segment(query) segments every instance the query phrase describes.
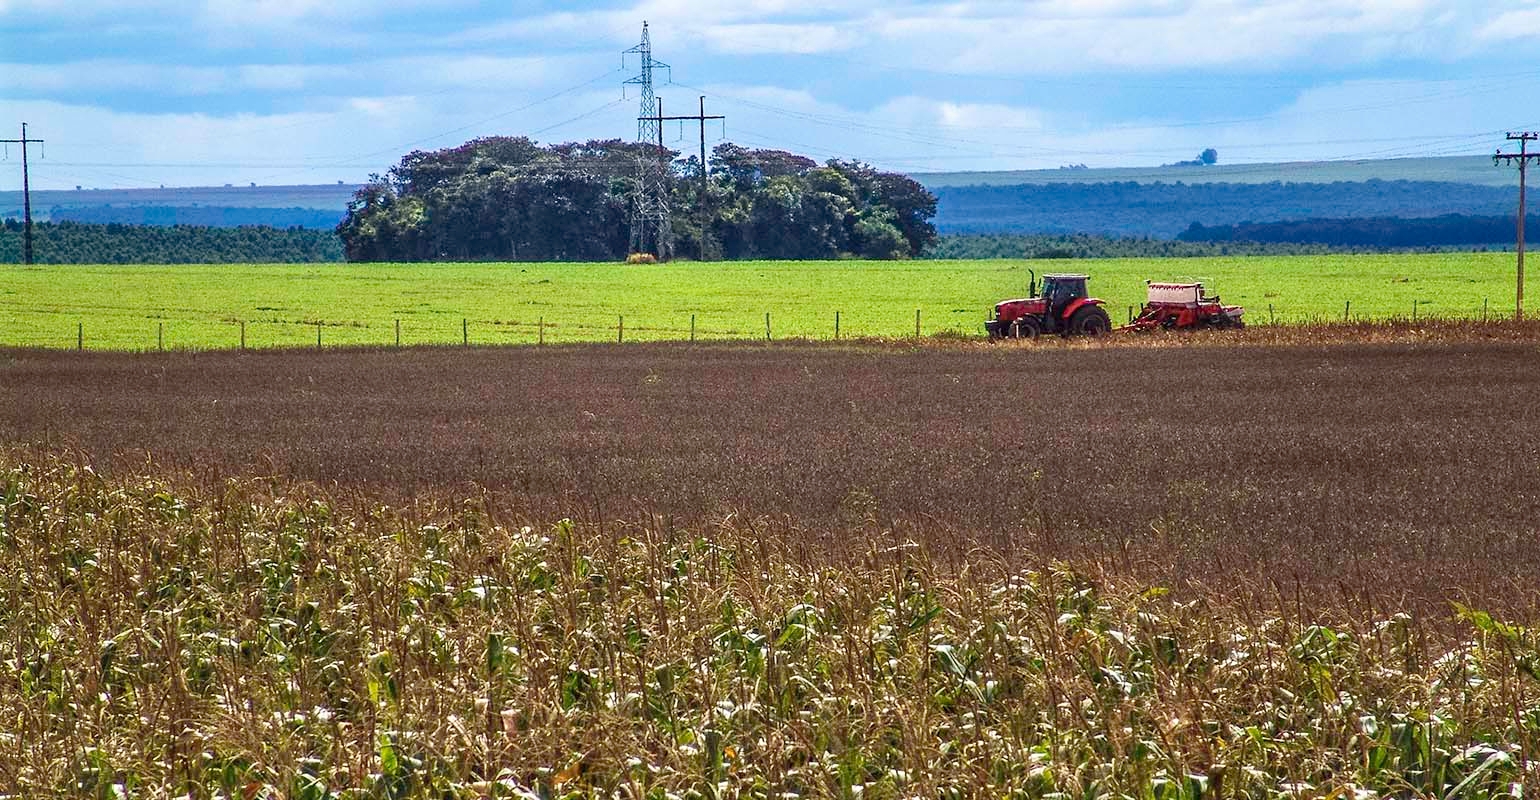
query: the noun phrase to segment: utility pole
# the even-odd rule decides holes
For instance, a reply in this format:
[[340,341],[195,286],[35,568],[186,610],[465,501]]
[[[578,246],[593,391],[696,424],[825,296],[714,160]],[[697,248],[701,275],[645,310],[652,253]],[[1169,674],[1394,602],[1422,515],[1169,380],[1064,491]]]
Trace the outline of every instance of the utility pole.
[[1520,151],[1516,154],[1503,154],[1500,149],[1494,156],[1494,165],[1517,162],[1519,170],[1519,197],[1517,227],[1517,265],[1516,320],[1523,321],[1524,277],[1526,195],[1527,162],[1531,159],[1540,158],[1540,152],[1528,153],[1527,146],[1530,141],[1540,140],[1540,132],[1509,132],[1505,138],[1509,141],[1519,141]]
[[701,180],[699,208],[700,226],[699,257],[701,261],[706,261],[706,237],[708,224],[707,203],[709,185],[706,156],[705,134],[707,120],[723,120],[726,116],[718,115],[706,115],[705,110],[705,96],[699,96],[700,108],[698,115],[663,116],[661,98],[658,102],[658,113],[655,119],[658,125],[659,147],[662,148],[662,123],[666,121],[698,121],[700,128],[700,159]]
[[32,143],[42,144],[44,140],[38,139],[30,139],[27,134],[27,122],[21,124],[22,134],[20,140],[0,140],[0,144],[18,143],[22,150],[23,180],[24,208],[24,240],[23,263],[30,266],[33,262],[33,224],[30,201],[30,188],[28,158],[28,145]]
[[667,199],[666,158],[662,140],[661,105],[654,92],[653,72],[668,69],[671,81],[671,67],[653,58],[648,24],[644,21],[641,42],[622,53],[623,68],[628,54],[640,55],[640,73],[623,83],[642,87],[638,118],[638,142],[645,145],[655,141],[658,151],[656,159],[640,161],[638,165],[639,188],[633,207],[631,222],[631,252],[645,252],[650,238],[654,253],[659,260],[666,260],[670,254],[672,236]]

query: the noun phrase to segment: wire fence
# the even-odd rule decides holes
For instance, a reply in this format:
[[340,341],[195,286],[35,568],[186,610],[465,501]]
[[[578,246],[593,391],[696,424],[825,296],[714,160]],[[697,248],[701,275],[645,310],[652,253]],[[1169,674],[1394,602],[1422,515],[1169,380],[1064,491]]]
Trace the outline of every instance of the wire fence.
[[[440,314],[430,318],[400,317],[362,321],[226,319],[216,321],[177,319],[130,322],[122,319],[80,318],[65,326],[56,312],[25,326],[0,324],[0,346],[117,351],[319,349],[343,347],[502,346],[592,343],[776,341],[826,341],[936,337],[984,338],[987,313],[962,309],[938,311],[917,308],[910,314],[832,311],[825,313],[707,315],[702,313],[624,315],[616,314],[573,321],[570,314],[559,321],[542,316],[531,320],[453,318]],[[1351,300],[1345,300],[1340,311],[1294,310],[1275,304],[1247,306],[1244,321],[1248,327],[1451,321],[1484,322],[1514,318],[1514,305],[1499,307],[1485,299],[1479,307],[1455,310],[1416,299],[1401,313],[1355,311]],[[1133,321],[1141,306],[1107,307],[1115,323]]]

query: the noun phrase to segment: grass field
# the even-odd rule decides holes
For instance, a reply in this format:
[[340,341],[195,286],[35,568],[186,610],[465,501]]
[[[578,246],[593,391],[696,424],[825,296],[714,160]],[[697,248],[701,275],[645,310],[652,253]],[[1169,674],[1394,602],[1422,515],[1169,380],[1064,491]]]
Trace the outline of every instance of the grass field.
[[0,345],[73,348],[80,334],[87,349],[209,349],[238,347],[244,321],[247,347],[315,346],[318,326],[323,345],[393,345],[400,319],[402,344],[454,343],[493,344],[535,343],[543,320],[545,342],[615,341],[622,315],[626,341],[685,340],[695,316],[696,336],[705,339],[765,338],[765,314],[770,313],[773,338],[833,338],[836,311],[845,337],[913,336],[918,309],[922,333],[982,334],[982,321],[995,301],[1024,294],[1028,270],[1090,272],[1092,292],[1108,301],[1115,322],[1142,300],[1144,280],[1200,279],[1229,302],[1247,305],[1249,324],[1281,323],[1343,318],[1345,300],[1354,319],[1411,316],[1416,301],[1421,315],[1480,318],[1484,301],[1491,316],[1512,315],[1513,255],[1458,253],[1425,255],[1261,257],[1079,261],[750,262],[645,266],[583,264],[274,265],[0,267]]

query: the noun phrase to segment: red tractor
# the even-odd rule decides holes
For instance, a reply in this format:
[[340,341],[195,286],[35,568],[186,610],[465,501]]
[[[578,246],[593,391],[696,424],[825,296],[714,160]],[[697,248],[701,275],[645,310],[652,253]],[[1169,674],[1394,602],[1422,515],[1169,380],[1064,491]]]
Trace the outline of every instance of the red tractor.
[[1222,305],[1219,297],[1205,295],[1202,283],[1156,283],[1147,281],[1147,301],[1137,318],[1119,330],[1142,331],[1205,328],[1231,329],[1244,327],[1242,307]]
[[996,304],[994,318],[986,321],[985,326],[991,338],[1035,338],[1042,334],[1099,336],[1111,330],[1110,318],[1103,306],[1104,300],[1088,297],[1086,285],[1089,276],[1081,274],[1049,274],[1044,276],[1041,296],[1037,292],[1035,271],[1030,270],[1029,298],[1006,300]]

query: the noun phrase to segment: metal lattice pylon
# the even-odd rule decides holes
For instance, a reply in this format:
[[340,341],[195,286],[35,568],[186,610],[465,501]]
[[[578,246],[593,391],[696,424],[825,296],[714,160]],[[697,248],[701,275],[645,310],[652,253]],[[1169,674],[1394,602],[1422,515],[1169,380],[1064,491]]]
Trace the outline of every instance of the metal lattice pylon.
[[672,255],[672,232],[667,194],[667,150],[662,146],[661,125],[661,105],[654,91],[653,72],[658,69],[671,70],[670,66],[653,58],[648,24],[644,21],[641,42],[623,53],[623,66],[626,55],[635,54],[640,56],[640,73],[624,82],[642,87],[638,116],[638,143],[655,146],[659,149],[655,159],[639,158],[638,163],[638,187],[632,206],[630,225],[630,248],[632,252],[651,252],[662,261]]

